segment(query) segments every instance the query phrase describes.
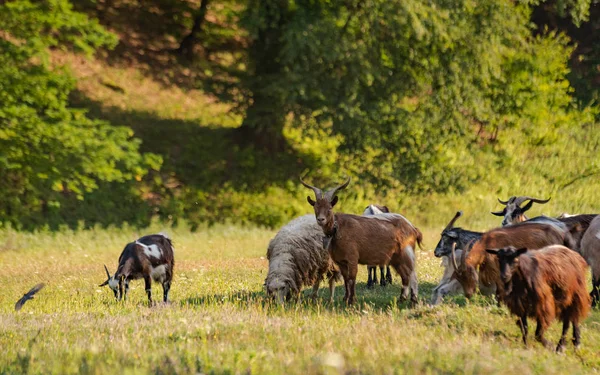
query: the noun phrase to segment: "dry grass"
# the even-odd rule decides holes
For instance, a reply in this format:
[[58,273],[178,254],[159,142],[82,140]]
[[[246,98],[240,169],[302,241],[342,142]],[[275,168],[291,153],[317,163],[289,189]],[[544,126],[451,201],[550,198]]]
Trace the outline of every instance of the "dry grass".
[[[0,345],[4,354],[0,359],[0,373],[204,373],[474,373],[572,373],[597,372],[600,365],[597,354],[600,349],[600,315],[595,311],[582,327],[583,346],[577,354],[570,347],[566,355],[557,355],[535,343],[524,349],[514,320],[504,308],[497,308],[493,300],[479,297],[470,302],[458,296],[437,307],[426,306],[430,292],[441,273],[438,260],[429,251],[418,253],[421,307],[410,309],[394,300],[400,293],[397,283],[386,289],[365,290],[366,271],[360,268],[357,306],[346,308],[341,304],[342,286],[338,285],[336,303],[327,305],[327,291],[323,289],[316,304],[304,301],[279,307],[267,300],[261,290],[268,264],[264,257],[267,243],[274,231],[223,226],[202,229],[194,233],[182,228],[169,230],[176,244],[176,271],[170,305],[147,306],[141,281],[133,282],[130,301],[117,303],[108,289],[96,287],[104,279],[102,263],[114,270],[118,256],[124,244],[142,234],[164,229],[156,226],[141,233],[130,229],[28,234],[5,230],[0,233],[0,284]],[[48,285],[18,313],[13,311],[14,302],[37,281]],[[437,229],[425,230],[428,250],[435,246]],[[548,337],[557,342],[560,327],[555,324]],[[153,288],[160,295],[160,285]]]

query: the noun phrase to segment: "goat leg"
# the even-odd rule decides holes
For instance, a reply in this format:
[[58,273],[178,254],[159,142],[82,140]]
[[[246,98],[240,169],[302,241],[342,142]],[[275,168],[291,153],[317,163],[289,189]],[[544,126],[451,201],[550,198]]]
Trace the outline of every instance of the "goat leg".
[[162,283],[163,289],[163,301],[166,303],[168,303],[168,297],[170,289],[171,282],[170,281],[166,281]]
[[556,352],[562,353],[564,351],[565,347],[566,338],[568,331],[570,323],[569,319],[564,317],[563,321],[563,325],[562,334],[560,339],[556,348]]
[[409,286],[410,284],[411,298],[411,304],[414,306],[418,304],[418,285],[417,276],[415,271],[414,270],[411,274],[410,279]]
[[592,308],[596,307],[600,299],[600,277],[594,279],[592,283],[592,290],[590,294],[592,301]]
[[329,302],[332,303],[334,302],[334,300],[335,284],[336,274],[334,274],[330,277],[329,281],[329,285],[330,297]]
[[527,320],[527,316],[523,314],[523,316],[519,318],[516,322],[520,329],[521,329],[523,342],[525,346],[527,346],[528,326]]
[[352,265],[348,264],[348,268],[349,290],[349,295],[348,304],[351,305],[354,303],[355,295],[355,287],[358,268],[358,264],[354,263]]
[[374,266],[367,266],[368,271],[368,275],[367,288],[372,288],[377,281],[377,278],[375,268]]
[[580,343],[580,329],[578,325],[574,322],[572,323],[573,329],[573,343],[576,349],[579,347]]
[[150,275],[146,275],[145,277],[144,275],[145,289],[145,290],[147,294],[150,306],[154,302],[152,301],[151,284],[151,280]]
[[387,283],[386,282],[385,276],[384,273],[384,266],[380,266],[380,286],[385,287]]
[[129,280],[127,279],[126,278],[124,282],[125,284],[125,289],[123,297],[124,300],[127,300],[127,296],[129,291]]
[[386,282],[391,285],[393,281],[392,276],[391,270],[389,265],[387,266],[386,277]]
[[311,295],[311,299],[314,300],[317,298],[318,294],[318,292],[321,280],[320,281],[320,278],[316,280],[316,281],[313,285],[313,289]]
[[538,319],[537,318],[537,323],[536,330],[535,334],[536,340],[543,344],[544,346],[549,348],[550,347],[550,343],[544,338],[545,328],[542,322]]

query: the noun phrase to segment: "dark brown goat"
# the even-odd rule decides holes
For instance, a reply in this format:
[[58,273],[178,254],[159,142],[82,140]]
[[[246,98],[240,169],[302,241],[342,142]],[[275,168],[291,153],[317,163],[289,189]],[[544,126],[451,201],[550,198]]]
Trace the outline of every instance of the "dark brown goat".
[[418,285],[416,275],[416,259],[414,250],[417,242],[421,248],[422,233],[400,214],[382,214],[371,216],[362,216],[339,213],[334,214],[333,209],[338,200],[336,193],[348,185],[350,178],[343,184],[325,192],[318,188],[307,184],[300,179],[303,185],[313,190],[316,197],[316,202],[308,196],[308,201],[314,208],[316,218],[324,233],[324,247],[329,248],[332,258],[339,267],[345,282],[345,295],[344,300],[349,304],[354,303],[355,291],[355,281],[359,264],[383,266],[389,264],[400,274],[402,280],[403,288],[401,299],[407,299],[410,293],[411,302],[416,303],[418,294]]
[[584,259],[577,253],[563,246],[553,245],[534,251],[529,251],[525,248],[517,249],[509,247],[498,250],[492,249],[487,249],[488,253],[498,259],[505,291],[504,301],[512,313],[518,316],[517,324],[522,332],[524,345],[527,345],[527,336],[528,330],[527,317],[535,318],[537,322],[535,338],[547,347],[551,344],[544,338],[544,333],[556,316],[563,322],[562,336],[558,343],[556,350],[563,351],[570,323],[573,328],[573,343],[577,348],[580,343],[579,323],[586,317],[590,309],[590,298],[587,292],[585,276],[587,265]]
[[[496,283],[496,292],[499,302],[504,292],[503,285],[500,278],[499,264],[496,257],[486,253],[486,249],[497,249],[512,246],[523,248],[538,249],[549,245],[570,243],[570,239],[564,239],[569,236],[556,227],[548,224],[524,222],[506,227],[496,228],[484,233],[481,238],[473,246],[470,251],[463,253],[460,265],[455,265],[456,270],[454,276],[461,284],[468,299],[475,293],[478,282],[490,288]],[[479,267],[479,273],[476,272]]]
[[105,268],[108,279],[99,286],[108,285],[113,291],[117,299],[126,298],[129,287],[129,281],[141,278],[145,280],[145,289],[150,303],[152,304],[151,282],[153,280],[162,284],[163,288],[163,301],[167,302],[173,275],[174,259],[174,251],[171,240],[166,236],[162,234],[155,234],[141,237],[137,240],[126,245],[119,258],[119,264],[115,274],[112,277],[105,265]]

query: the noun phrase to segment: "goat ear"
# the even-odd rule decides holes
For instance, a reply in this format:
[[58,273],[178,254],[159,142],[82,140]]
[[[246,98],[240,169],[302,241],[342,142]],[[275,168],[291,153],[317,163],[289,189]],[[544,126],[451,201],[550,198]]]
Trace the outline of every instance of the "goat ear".
[[486,252],[493,255],[497,255],[498,254],[498,250],[492,249],[486,249]]
[[533,201],[530,200],[529,203],[528,203],[521,209],[523,213],[524,212],[527,211],[532,207]]
[[108,280],[99,285],[99,287],[102,287],[108,284]]
[[333,208],[338,201],[338,197],[336,196],[338,195],[334,196],[330,203],[331,204],[331,208],[332,206]]
[[516,257],[525,253],[526,251],[527,253],[527,248],[521,248],[515,251],[515,257]]
[[492,212],[490,213],[496,216],[503,216],[505,215],[504,210],[500,212]]
[[313,200],[312,200],[310,196],[307,196],[307,200],[310,205],[313,206],[317,203]]

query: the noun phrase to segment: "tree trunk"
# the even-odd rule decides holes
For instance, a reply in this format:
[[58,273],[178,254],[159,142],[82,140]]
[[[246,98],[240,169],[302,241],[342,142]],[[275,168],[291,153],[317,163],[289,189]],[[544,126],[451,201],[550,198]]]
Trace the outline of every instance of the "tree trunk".
[[206,16],[209,0],[202,0],[198,11],[194,19],[194,23],[191,30],[189,34],[184,37],[181,42],[179,47],[176,50],[176,52],[191,59],[194,55],[194,51],[199,39]]
[[246,83],[251,93],[252,101],[247,111],[246,116],[240,129],[242,143],[252,143],[257,147],[269,152],[274,153],[283,151],[286,146],[283,129],[285,123],[286,109],[285,88],[276,89],[285,83],[283,68],[280,61],[280,57],[282,50],[282,33],[285,27],[289,11],[289,2],[285,0],[259,2],[260,12],[265,15],[264,26],[258,33],[257,37],[250,46],[249,54],[251,78]]
[[253,102],[248,109],[242,125],[239,129],[240,136],[239,140],[241,144],[250,145],[270,153],[278,153],[284,151],[286,147],[286,142],[283,133],[283,129],[285,121],[285,114],[283,110],[283,103],[278,99],[260,92],[254,93]]

